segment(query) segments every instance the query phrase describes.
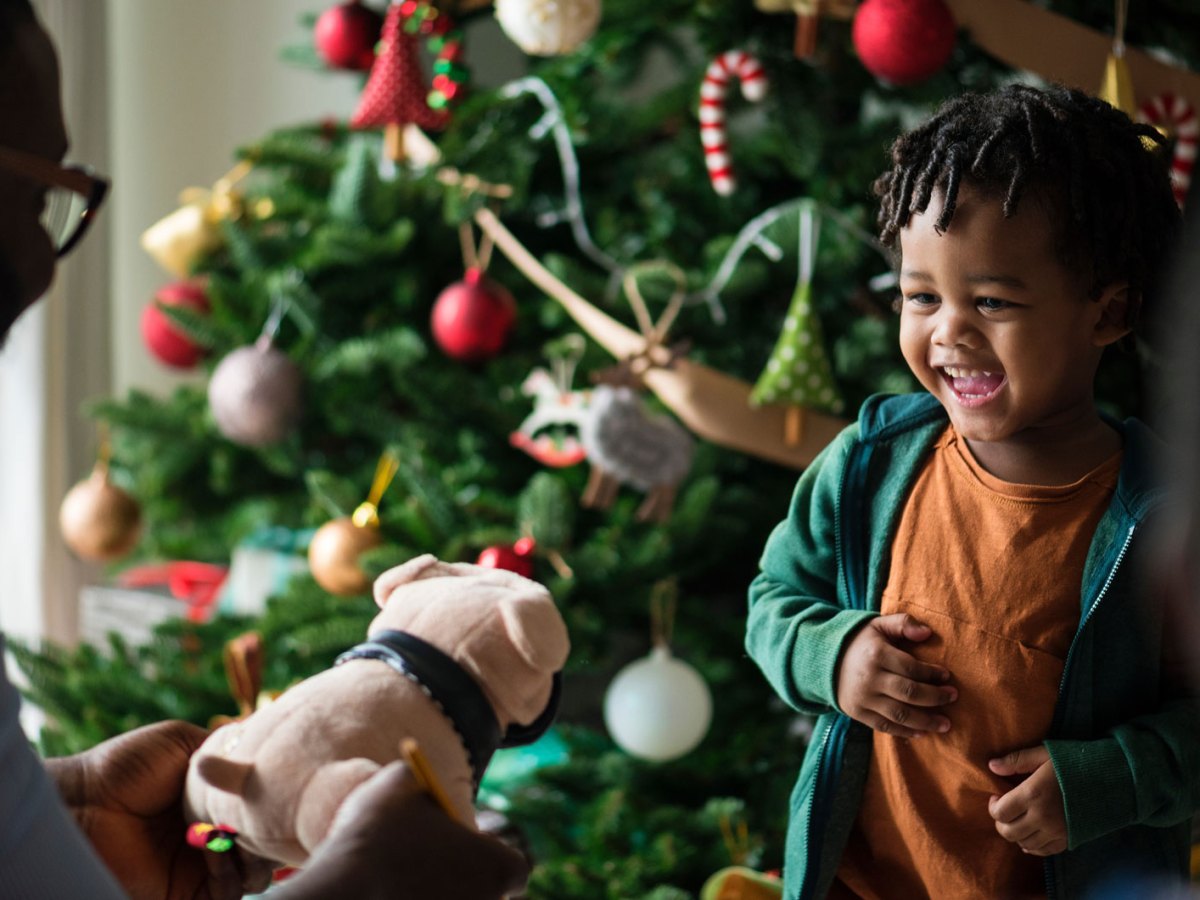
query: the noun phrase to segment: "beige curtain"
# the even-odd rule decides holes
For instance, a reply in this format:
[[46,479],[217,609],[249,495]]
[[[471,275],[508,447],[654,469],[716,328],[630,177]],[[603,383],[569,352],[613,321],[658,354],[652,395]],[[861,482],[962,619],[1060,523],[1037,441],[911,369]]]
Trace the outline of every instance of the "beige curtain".
[[[109,379],[108,230],[102,215],[92,233],[61,267],[49,295],[20,321],[0,359],[0,515],[3,519],[0,566],[5,587],[0,593],[0,629],[21,636],[46,635],[66,642],[75,638],[77,601],[80,586],[98,574],[72,558],[63,548],[57,525],[57,508],[70,485],[87,471],[96,448],[92,427],[79,413],[84,399],[107,393]],[[105,59],[105,0],[34,0],[35,8],[59,49],[65,114],[71,137],[71,159],[106,170],[107,70]]]

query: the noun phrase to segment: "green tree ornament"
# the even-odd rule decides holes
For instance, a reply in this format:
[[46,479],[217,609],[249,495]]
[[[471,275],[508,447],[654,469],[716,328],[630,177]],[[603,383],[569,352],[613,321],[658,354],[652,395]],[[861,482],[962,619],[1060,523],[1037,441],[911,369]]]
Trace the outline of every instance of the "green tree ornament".
[[821,224],[813,201],[802,204],[799,213],[799,277],[782,331],[765,368],[758,380],[751,395],[751,403],[755,405],[778,403],[810,408],[839,415],[845,407],[834,380],[831,363],[825,346],[822,328],[811,299],[813,267]]

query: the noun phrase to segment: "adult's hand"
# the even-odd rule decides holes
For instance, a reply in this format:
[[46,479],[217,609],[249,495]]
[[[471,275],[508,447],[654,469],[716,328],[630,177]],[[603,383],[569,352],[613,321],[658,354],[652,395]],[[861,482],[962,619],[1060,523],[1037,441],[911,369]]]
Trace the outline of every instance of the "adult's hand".
[[877,731],[905,738],[914,738],[928,732],[944,732],[950,729],[950,720],[938,710],[957,699],[957,690],[947,684],[951,676],[945,668],[921,662],[901,647],[902,643],[925,641],[933,634],[930,628],[907,614],[900,613],[872,618],[854,636],[843,651],[837,675],[837,703],[844,713]]
[[274,900],[316,900],[336,896],[354,897],[358,900],[495,900],[522,890],[528,876],[528,864],[520,853],[496,839],[478,833],[452,820],[420,789],[412,773],[403,763],[394,761],[352,792],[344,801],[325,840],[316,849],[304,869],[284,882],[272,894]]
[[186,722],[170,721],[148,726],[120,735],[78,755],[47,760],[46,767],[74,819],[102,860],[133,900],[229,900],[264,889],[270,881],[270,864],[235,853],[220,854],[204,852],[187,845],[181,798],[190,757],[208,735],[204,729]]

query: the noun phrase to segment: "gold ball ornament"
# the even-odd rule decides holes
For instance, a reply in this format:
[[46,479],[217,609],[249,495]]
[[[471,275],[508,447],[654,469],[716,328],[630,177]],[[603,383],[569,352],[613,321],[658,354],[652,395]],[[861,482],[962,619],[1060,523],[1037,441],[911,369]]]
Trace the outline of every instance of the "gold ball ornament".
[[106,465],[98,464],[90,476],[77,484],[67,493],[60,508],[60,530],[65,543],[77,556],[85,560],[101,562],[111,561],[126,555],[136,544],[141,532],[141,509],[137,501],[128,493],[110,482]]
[[377,526],[372,524],[359,525],[350,517],[342,517],[330,521],[317,530],[310,543],[308,553],[310,569],[314,578],[322,588],[334,595],[344,596],[365,593],[372,582],[359,566],[358,559],[363,552],[381,544],[383,539]]

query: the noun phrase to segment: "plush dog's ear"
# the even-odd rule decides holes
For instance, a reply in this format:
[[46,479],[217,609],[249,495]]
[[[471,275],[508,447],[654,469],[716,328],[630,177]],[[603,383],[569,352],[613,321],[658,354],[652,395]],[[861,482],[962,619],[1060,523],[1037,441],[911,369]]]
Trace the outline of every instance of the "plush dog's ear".
[[373,593],[375,601],[381,610],[385,607],[393,590],[402,585],[419,579],[428,570],[432,567],[439,564],[439,560],[432,554],[424,554],[386,571],[377,578],[374,584]]
[[248,762],[239,762],[214,755],[207,755],[199,758],[196,762],[197,772],[204,781],[216,789],[239,796],[243,794],[245,783],[253,769],[253,764]]
[[565,624],[549,592],[542,591],[504,599],[500,606],[502,620],[509,638],[524,660],[537,671],[548,673],[560,672],[569,654],[569,638]]

